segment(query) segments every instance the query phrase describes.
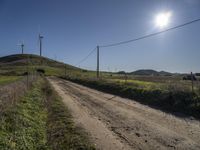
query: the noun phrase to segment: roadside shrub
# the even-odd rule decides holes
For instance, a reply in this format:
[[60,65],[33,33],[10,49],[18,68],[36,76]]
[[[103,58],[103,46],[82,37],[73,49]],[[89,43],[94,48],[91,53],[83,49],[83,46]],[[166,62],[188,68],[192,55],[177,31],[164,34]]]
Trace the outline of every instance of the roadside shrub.
[[89,72],[86,70],[82,70],[82,72]]
[[21,75],[25,76],[28,75],[28,72],[25,72]]
[[45,70],[40,68],[39,67],[36,71],[40,74],[45,74]]

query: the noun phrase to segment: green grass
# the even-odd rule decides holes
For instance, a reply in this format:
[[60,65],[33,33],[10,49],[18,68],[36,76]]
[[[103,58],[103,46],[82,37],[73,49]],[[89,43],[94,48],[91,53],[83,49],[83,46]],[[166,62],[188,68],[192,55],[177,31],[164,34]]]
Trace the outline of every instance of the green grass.
[[0,76],[0,85],[3,85],[14,82],[15,81],[19,80],[23,77],[17,76]]
[[72,150],[81,149],[94,149],[94,147],[90,144],[88,136],[83,130],[75,126],[71,114],[63,103],[60,97],[55,93],[46,80],[39,78],[39,80],[33,84],[33,87],[21,98],[17,101],[15,105],[11,105],[2,112],[0,118],[0,149],[11,150],[63,150],[74,149]]
[[46,146],[47,141],[46,130],[47,110],[44,106],[42,93],[40,89],[41,85],[41,81],[36,82],[34,86],[31,91],[30,91],[21,99],[20,99],[16,105],[11,107],[6,111],[2,114],[2,118],[0,121],[0,149],[19,150],[48,149],[47,144]]
[[108,81],[120,83],[129,85],[130,86],[134,86],[138,88],[147,89],[145,90],[160,89],[164,89],[164,87],[165,85],[161,83],[157,83],[148,81],[143,81],[131,79],[126,80],[126,81],[122,79],[108,79]]
[[[125,82],[125,79],[119,79],[115,78],[113,79],[111,78],[105,79],[109,82],[121,84],[123,84],[130,87],[142,89],[147,90],[156,90],[173,91],[171,90],[181,91],[190,92],[192,88],[191,87],[191,81],[179,80],[178,79],[176,80],[172,78],[171,80],[169,79],[166,80],[162,79],[162,82],[159,78],[159,81],[156,81],[156,76],[151,82],[151,79],[147,80],[148,79],[142,80],[140,76],[140,79],[127,79]],[[199,95],[200,93],[200,83],[198,81],[194,81],[194,92]],[[162,77],[158,77],[160,78]]]

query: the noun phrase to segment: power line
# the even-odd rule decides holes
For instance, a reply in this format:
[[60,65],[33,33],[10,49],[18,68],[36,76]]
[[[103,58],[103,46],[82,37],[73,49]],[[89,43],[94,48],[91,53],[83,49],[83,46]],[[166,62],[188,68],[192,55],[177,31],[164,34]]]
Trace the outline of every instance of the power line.
[[104,48],[106,47],[109,47],[116,46],[128,43],[133,42],[144,39],[154,36],[167,32],[175,29],[180,28],[187,25],[200,21],[200,18],[180,25],[167,29],[162,31],[150,34],[137,38],[129,40],[119,42],[105,45],[98,46]]
[[88,52],[90,53],[80,61],[74,66],[76,66],[80,64],[86,60],[91,54],[94,54],[92,53],[96,50],[96,46],[92,51]]

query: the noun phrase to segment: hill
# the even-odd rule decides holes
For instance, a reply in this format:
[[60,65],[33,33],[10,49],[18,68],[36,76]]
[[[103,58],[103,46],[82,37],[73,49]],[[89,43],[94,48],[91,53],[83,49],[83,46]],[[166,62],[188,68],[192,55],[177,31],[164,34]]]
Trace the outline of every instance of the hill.
[[[29,70],[30,71],[36,69],[41,69],[45,70],[45,75],[61,75],[65,74],[65,70],[67,70],[68,75],[79,76],[84,77],[88,76],[91,77],[95,77],[96,75],[95,71],[83,70],[85,69],[78,68],[71,65],[62,63],[63,62],[56,61],[52,59],[46,57],[42,57],[37,55],[29,54],[14,54],[16,55],[11,55],[3,57],[0,57],[0,75],[21,75],[27,72],[27,65]],[[148,69],[143,69],[132,72],[126,74],[133,75],[151,76],[149,75],[158,76],[168,76],[172,75],[172,73],[161,71],[159,72],[154,70]],[[118,74],[125,74],[124,70],[117,73]],[[107,75],[107,73],[101,71],[102,75]]]
[[154,70],[148,69],[147,70],[143,69],[144,70],[137,70],[133,72],[132,72],[129,74],[136,75],[158,75],[158,72]]
[[151,75],[156,76],[170,76],[174,74],[169,72],[163,71],[159,71],[161,72],[150,69],[140,69],[142,70],[137,70],[132,72],[128,72],[128,73],[124,71],[120,71],[116,73],[119,74],[125,74],[134,75],[149,76]]
[[[49,58],[43,57],[37,55],[29,54],[17,54],[15,55],[11,55],[3,57],[0,57],[0,74],[3,75],[21,75],[25,72],[27,72],[27,68],[30,71],[34,69],[38,69],[39,68],[45,70],[46,75],[54,75],[63,74],[64,70],[65,72],[65,68],[69,71],[80,71],[81,69],[75,67],[68,64],[64,64],[64,63],[53,60]],[[28,68],[27,67],[28,65]]]
[[149,76],[147,75],[160,76],[169,76],[173,74],[168,72],[163,71],[159,71],[161,72],[149,69],[141,69],[143,70],[138,70],[130,73],[128,74],[135,75],[145,75]]

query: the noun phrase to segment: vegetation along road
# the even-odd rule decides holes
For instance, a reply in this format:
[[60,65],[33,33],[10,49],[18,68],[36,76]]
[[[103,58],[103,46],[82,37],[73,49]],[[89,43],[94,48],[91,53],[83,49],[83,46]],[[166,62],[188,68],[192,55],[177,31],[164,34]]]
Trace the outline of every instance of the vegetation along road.
[[71,112],[74,118],[75,123],[82,126],[91,136],[92,140],[95,144],[97,149],[200,149],[200,122],[195,120],[189,119],[181,119],[176,117],[140,104],[132,100],[130,100],[97,91],[65,80],[53,77],[49,78],[50,82],[63,99],[64,102],[67,106]]

